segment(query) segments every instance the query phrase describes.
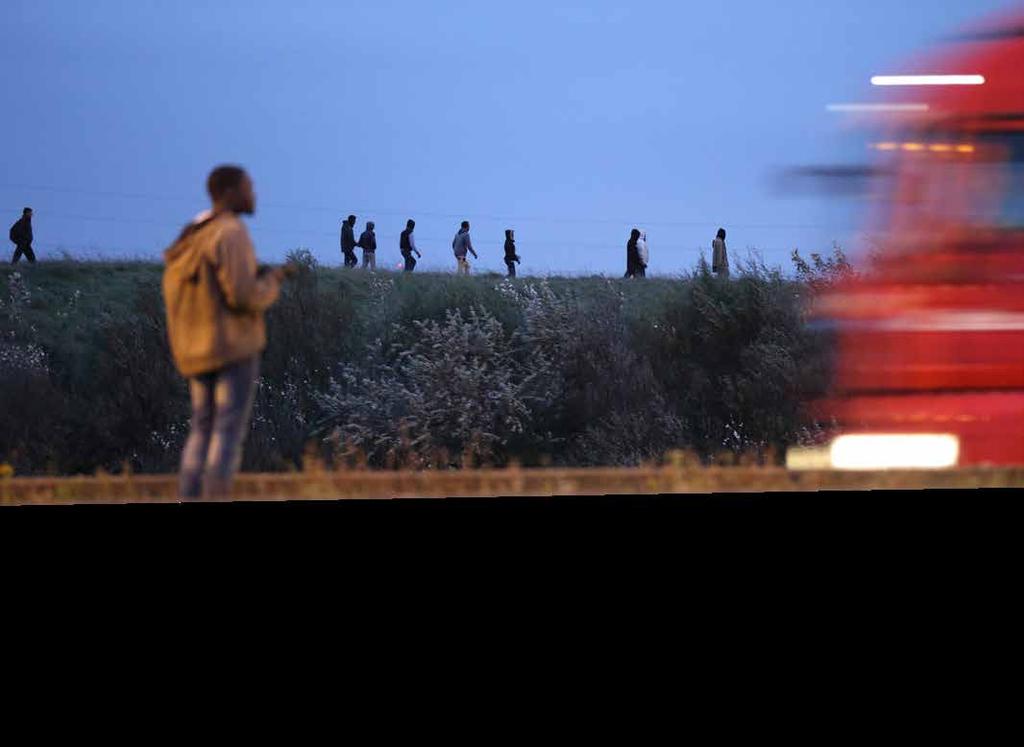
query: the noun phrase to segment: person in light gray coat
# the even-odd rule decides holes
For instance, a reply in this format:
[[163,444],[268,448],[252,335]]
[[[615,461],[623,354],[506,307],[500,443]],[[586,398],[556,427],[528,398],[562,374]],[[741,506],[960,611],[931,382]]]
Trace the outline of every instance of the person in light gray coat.
[[457,261],[457,274],[469,275],[470,267],[467,258],[467,252],[473,255],[474,259],[479,259],[473,247],[469,233],[470,225],[468,221],[463,221],[460,229],[454,238],[452,244],[453,251]]
[[722,277],[729,277],[729,264],[727,250],[725,240],[726,236],[726,232],[724,228],[719,228],[716,237],[712,243],[712,271]]

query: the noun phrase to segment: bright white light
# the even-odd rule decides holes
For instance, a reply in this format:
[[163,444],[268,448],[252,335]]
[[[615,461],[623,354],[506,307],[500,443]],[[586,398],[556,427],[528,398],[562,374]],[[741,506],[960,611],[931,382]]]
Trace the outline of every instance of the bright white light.
[[827,111],[834,112],[922,112],[930,110],[928,104],[920,103],[871,104],[867,103],[860,104],[854,103],[846,103],[844,104],[830,104],[826,106]]
[[985,83],[985,78],[981,75],[894,75],[890,76],[878,75],[871,78],[871,84],[877,86],[903,86],[926,85],[981,85]]
[[953,434],[852,434],[838,437],[832,443],[830,450],[831,465],[834,469],[857,470],[902,469],[940,469],[956,466],[959,455],[959,439]]

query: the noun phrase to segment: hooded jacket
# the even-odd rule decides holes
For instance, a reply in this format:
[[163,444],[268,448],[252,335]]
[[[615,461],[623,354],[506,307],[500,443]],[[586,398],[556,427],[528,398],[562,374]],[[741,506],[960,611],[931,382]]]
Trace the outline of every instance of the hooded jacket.
[[372,253],[376,251],[376,240],[374,230],[366,229],[361,235],[357,245],[365,252]]
[[168,337],[175,365],[183,376],[192,377],[219,369],[258,354],[266,347],[264,312],[278,299],[280,283],[273,275],[259,273],[254,248],[244,224],[232,212],[214,215],[201,214],[164,253],[165,265],[162,287],[166,308]]
[[471,253],[476,257],[471,241],[468,229],[460,229],[453,240],[453,251],[455,256],[459,258],[465,258],[467,255],[467,251]]
[[504,246],[506,263],[516,262],[520,262],[520,259],[516,252],[515,245],[515,241],[511,229],[506,229],[505,234],[505,241]]

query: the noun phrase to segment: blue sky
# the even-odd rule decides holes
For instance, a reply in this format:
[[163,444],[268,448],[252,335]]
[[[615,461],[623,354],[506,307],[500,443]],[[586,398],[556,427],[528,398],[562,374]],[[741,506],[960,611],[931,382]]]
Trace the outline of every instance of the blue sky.
[[398,235],[407,217],[415,217],[423,268],[452,268],[450,239],[462,218],[471,220],[481,268],[500,269],[503,229],[515,227],[524,272],[622,273],[628,232],[635,224],[648,232],[653,272],[669,274],[691,268],[720,225],[727,228],[734,257],[754,246],[769,264],[788,266],[788,251],[827,249],[834,239],[856,250],[861,206],[856,200],[785,196],[773,190],[771,175],[784,166],[865,161],[864,143],[825,104],[869,100],[871,74],[899,71],[900,64],[971,19],[1015,5],[1001,0],[804,0],[708,2],[413,2],[125,0],[6,0],[3,11],[2,86],[9,103],[0,122],[4,166],[0,179],[0,203],[10,223],[31,204],[39,255],[54,256],[60,246],[78,255],[157,256],[187,219],[206,206],[204,177],[217,162],[241,163],[255,179],[259,208],[249,223],[261,260],[279,261],[290,248],[309,247],[324,263],[339,264],[339,219],[351,212],[378,224],[378,265],[398,262]]

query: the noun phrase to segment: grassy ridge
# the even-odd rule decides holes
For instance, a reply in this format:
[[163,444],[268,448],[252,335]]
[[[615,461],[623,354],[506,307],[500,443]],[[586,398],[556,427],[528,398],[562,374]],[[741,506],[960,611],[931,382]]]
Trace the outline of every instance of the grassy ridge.
[[[506,280],[498,275],[368,273],[316,266],[310,255],[297,255],[306,265],[268,316],[268,341],[243,470],[290,470],[311,454],[328,461],[365,461],[374,466],[440,467],[491,464],[629,465],[656,458],[673,448],[692,449],[707,460],[724,451],[781,450],[807,430],[801,403],[822,389],[827,378],[828,341],[804,329],[801,312],[808,285],[761,266],[743,266],[730,282],[716,279],[701,264],[688,276],[629,281],[599,277]],[[160,289],[161,265],[131,262],[42,262],[33,267],[0,265],[0,456],[20,474],[69,474],[111,471],[160,472],[174,470],[188,426],[187,388],[169,362]]]

